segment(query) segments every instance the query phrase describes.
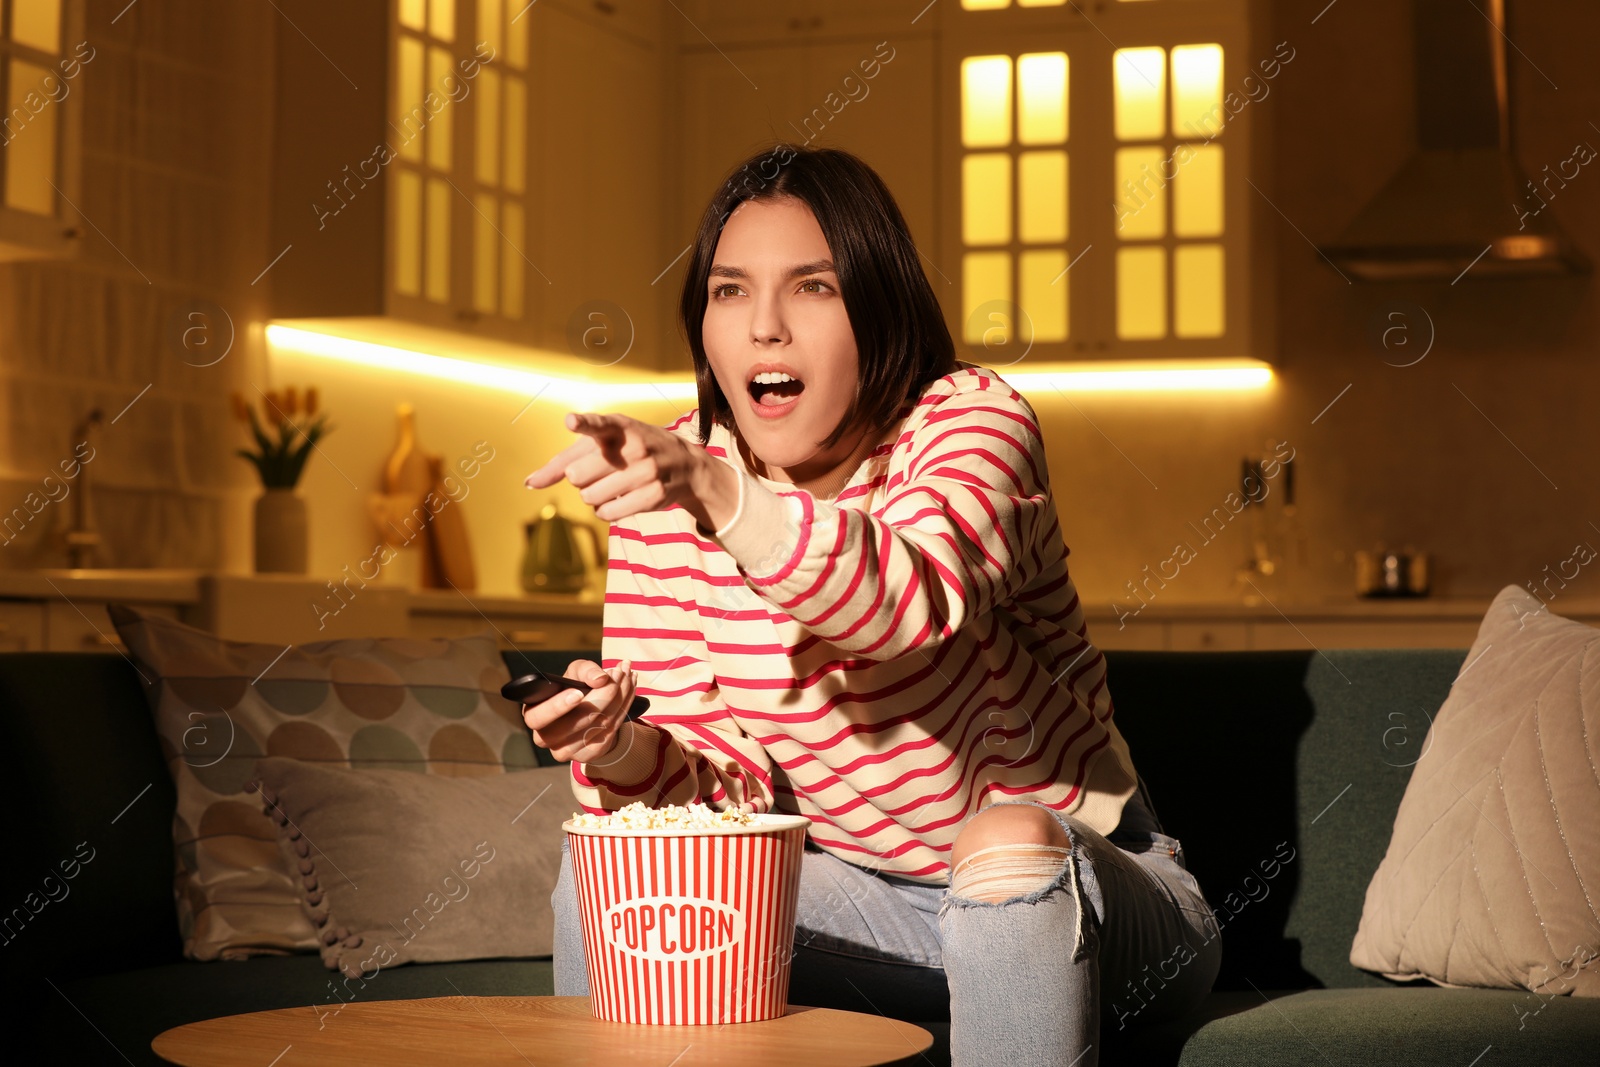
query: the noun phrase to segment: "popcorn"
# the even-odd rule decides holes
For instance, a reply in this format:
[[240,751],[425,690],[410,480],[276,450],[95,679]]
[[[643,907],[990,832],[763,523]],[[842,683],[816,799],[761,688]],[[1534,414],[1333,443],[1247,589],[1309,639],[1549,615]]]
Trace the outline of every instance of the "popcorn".
[[749,825],[756,821],[752,814],[736,809],[718,810],[701,803],[693,803],[687,806],[671,805],[660,808],[649,807],[641,802],[633,802],[617,811],[601,815],[574,812],[571,822],[575,828],[594,830],[697,830]]

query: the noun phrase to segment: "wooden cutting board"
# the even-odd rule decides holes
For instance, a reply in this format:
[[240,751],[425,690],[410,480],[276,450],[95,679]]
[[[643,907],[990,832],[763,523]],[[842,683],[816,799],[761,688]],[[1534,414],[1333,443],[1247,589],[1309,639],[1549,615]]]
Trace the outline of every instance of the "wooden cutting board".
[[475,590],[476,580],[474,562],[462,502],[451,501],[444,488],[444,467],[442,457],[429,454],[426,458],[432,490],[445,504],[431,520],[428,538],[432,552],[434,574],[440,579],[439,587],[454,587],[464,592]]

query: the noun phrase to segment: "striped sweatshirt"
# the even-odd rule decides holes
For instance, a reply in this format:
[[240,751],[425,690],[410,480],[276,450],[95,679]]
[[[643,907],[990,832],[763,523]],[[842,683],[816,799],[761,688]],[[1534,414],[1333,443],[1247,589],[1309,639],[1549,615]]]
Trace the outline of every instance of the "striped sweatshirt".
[[[1089,639],[1051,491],[1037,418],[1027,401],[992,371],[962,363],[901,411],[899,423],[857,451],[860,463],[831,500],[752,473],[728,428],[715,425],[706,452],[734,466],[745,481],[742,508],[720,535],[707,533],[682,506],[632,516],[611,524],[602,649],[604,667],[628,658],[651,709],[623,728],[616,747],[595,765],[573,764],[574,793],[583,810],[599,813],[631,803],[737,805],[806,816],[814,844],[846,861],[918,882],[948,884],[950,850],[966,816],[997,800],[1028,799],[1074,815],[1101,833],[1113,831],[1137,782],[1126,744],[1114,724],[1103,655]],[[693,411],[667,428],[699,444]]]

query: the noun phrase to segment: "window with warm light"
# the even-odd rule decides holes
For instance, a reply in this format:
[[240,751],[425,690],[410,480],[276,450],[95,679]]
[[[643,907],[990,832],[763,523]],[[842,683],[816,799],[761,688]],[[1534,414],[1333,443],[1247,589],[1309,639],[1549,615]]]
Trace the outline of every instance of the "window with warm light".
[[1115,277],[1117,337],[1128,339],[1219,337],[1224,331],[1223,189],[1223,145],[1214,139],[1220,135],[1223,53],[1221,45],[1205,43],[1174,46],[1119,48],[1113,58],[1113,128],[1116,141],[1114,170],[1117,236]]
[[478,37],[492,48],[496,59],[482,68],[476,94],[475,169],[476,186],[473,249],[473,309],[517,320],[523,316],[525,278],[522,246],[526,218],[528,86],[528,21],[517,16],[526,8],[525,0],[477,0]]
[[[965,57],[962,64],[962,281],[967,340],[976,345],[1027,339],[1057,343],[1069,337],[1069,311],[1063,279],[1067,265],[1069,155],[1068,150],[1068,55],[1061,51]],[[1027,310],[1020,323],[1007,314],[986,314],[986,306],[1013,303]],[[1029,338],[1011,338],[1013,330],[1031,331]],[[985,336],[998,329],[1007,336]]]
[[3,203],[6,208],[43,216],[56,215],[59,180],[64,79],[60,65],[63,57],[63,0],[6,0],[0,13],[4,34],[0,41],[6,110],[0,130],[0,150],[3,154]]
[[962,0],[956,19],[964,47],[954,74],[959,115],[958,222],[963,341],[988,348],[1010,342],[1047,359],[1092,349],[1128,356],[1241,355],[1247,330],[1232,290],[1241,284],[1248,246],[1246,220],[1229,217],[1230,190],[1245,180],[1246,134],[1223,103],[1231,70],[1243,70],[1248,7],[1244,0],[1122,0],[1090,11],[1062,0]]
[[[517,17],[527,5],[513,0],[394,0],[393,130],[397,159],[393,164],[393,216],[392,287],[397,294],[441,304],[468,305],[475,311],[519,320],[524,312],[525,282],[523,252],[527,212],[528,20]],[[460,63],[473,57],[479,43],[492,48],[491,59],[478,65],[476,77],[463,77]],[[467,84],[465,95],[453,95],[446,86]],[[466,219],[465,233],[454,232],[460,219]],[[431,92],[436,106],[426,106]]]

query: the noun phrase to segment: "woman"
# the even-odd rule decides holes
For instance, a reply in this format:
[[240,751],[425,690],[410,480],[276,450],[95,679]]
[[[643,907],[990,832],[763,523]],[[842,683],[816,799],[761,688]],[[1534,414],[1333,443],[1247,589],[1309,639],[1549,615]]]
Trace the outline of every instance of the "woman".
[[[847,152],[782,146],[746,161],[704,212],[679,305],[698,380],[700,408],[663,429],[618,415],[568,415],[566,425],[583,436],[527,478],[541,489],[566,478],[612,527],[602,665],[574,661],[567,674],[596,686],[524,709],[537,741],[573,765],[574,792],[585,810],[701,802],[798,813],[813,820],[802,872],[795,968],[884,1011],[936,1017],[947,989],[956,1064],[1095,1064],[1104,990],[1118,1006],[1107,1022],[1128,1026],[1178,1014],[1208,993],[1220,957],[1210,912],[1175,840],[1162,834],[1114,721],[1102,654],[1091,644],[1067,563],[1037,419],[1028,403],[990,370],[961,363],[896,203],[875,172]],[[557,893],[556,993],[583,996],[588,988],[569,865],[564,858]],[[644,719],[622,722],[635,691],[652,699]]]

